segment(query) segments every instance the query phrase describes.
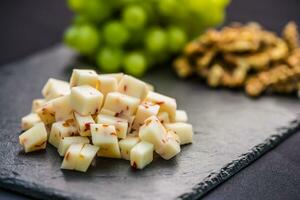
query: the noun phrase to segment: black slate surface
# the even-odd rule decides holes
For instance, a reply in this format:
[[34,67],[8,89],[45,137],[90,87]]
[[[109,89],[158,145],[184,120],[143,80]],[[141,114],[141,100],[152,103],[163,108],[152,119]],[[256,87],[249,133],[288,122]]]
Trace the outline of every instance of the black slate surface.
[[195,132],[195,143],[182,148],[182,153],[174,159],[167,161],[158,158],[148,167],[141,171],[135,171],[130,168],[127,161],[98,158],[96,167],[90,169],[86,174],[70,171],[64,171],[60,170],[61,159],[49,144],[46,151],[25,155],[18,143],[20,117],[30,111],[31,100],[40,96],[40,90],[48,77],[68,79],[70,71],[67,67],[74,61],[74,54],[63,46],[58,46],[52,49],[14,64],[7,65],[0,68],[0,117],[0,136],[0,183],[2,187],[21,192],[28,195],[43,198],[94,199],[114,199],[118,198],[137,199],[168,199],[181,198],[192,199],[199,197],[243,168],[291,134],[298,128],[297,114],[300,110],[297,99],[281,97],[265,97],[255,100],[248,98],[241,93],[224,90],[211,90],[198,84],[193,80],[185,82],[178,80],[169,72],[162,73],[154,71],[146,79],[156,86],[157,91],[176,97],[180,108],[187,110],[189,115],[190,121],[194,126]]

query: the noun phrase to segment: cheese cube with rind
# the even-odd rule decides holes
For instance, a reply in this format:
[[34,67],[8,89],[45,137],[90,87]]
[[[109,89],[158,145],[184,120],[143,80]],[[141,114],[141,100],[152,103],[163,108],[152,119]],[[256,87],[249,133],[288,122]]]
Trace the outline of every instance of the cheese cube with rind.
[[115,126],[116,131],[118,139],[119,138],[125,138],[127,133],[128,125],[128,121],[124,119],[108,115],[100,114],[99,114],[96,119],[96,123],[99,124],[106,124]]
[[126,137],[126,138],[119,141],[119,144],[122,158],[128,160],[130,160],[130,152],[133,147],[140,141],[139,137]]
[[170,121],[169,114],[166,112],[159,112],[157,116],[161,123],[163,124],[170,123]]
[[58,149],[57,149],[60,156],[64,156],[68,148],[73,144],[89,144],[90,142],[89,138],[88,137],[78,136],[72,136],[70,137],[65,137],[61,139],[59,144]]
[[118,117],[122,115],[130,116],[134,115],[140,102],[140,100],[134,97],[128,96],[118,92],[113,92],[107,94],[103,108],[103,109],[108,110],[109,110],[116,113],[115,116]]
[[145,141],[141,141],[132,148],[130,154],[130,163],[133,168],[138,169],[142,169],[147,165],[151,163],[153,159],[153,152],[154,148],[153,144],[149,143]]
[[124,75],[120,81],[119,84],[118,91],[129,96],[131,96],[140,99],[144,99],[146,96],[148,92],[148,88],[145,82],[128,75]]
[[75,170],[83,172],[86,172],[89,167],[91,164],[97,153],[100,147],[89,144],[85,144],[81,150],[79,154],[79,157],[77,161],[76,162]]
[[54,121],[55,123],[55,111],[53,105],[53,100],[51,100],[44,104],[41,108],[37,110],[37,114],[38,114],[41,120],[45,125],[49,125],[53,123]]
[[74,112],[74,117],[77,129],[78,129],[80,135],[83,136],[91,136],[91,131],[90,129],[91,125],[95,123],[95,122],[92,116],[91,115],[83,116],[78,113]]
[[112,76],[104,75],[100,75],[98,76],[99,84],[99,90],[105,97],[108,93],[112,92],[116,92],[118,88],[118,80]]
[[51,129],[49,137],[49,143],[53,145],[54,147],[58,148],[60,142],[62,138],[69,136],[71,136],[78,135],[78,131],[73,121],[72,123],[71,120],[67,120],[69,121],[60,121],[53,123]]
[[70,82],[70,86],[73,87],[84,85],[88,85],[94,88],[98,89],[99,86],[98,75],[94,70],[82,69],[74,69],[71,76]]
[[41,108],[47,101],[44,99],[34,99],[32,103],[32,107],[31,111],[34,113],[38,111],[37,110]]
[[76,164],[79,159],[80,152],[82,149],[84,145],[85,144],[72,144],[70,146],[65,154],[61,167],[63,169],[74,170],[76,166]]
[[177,104],[175,99],[161,94],[155,92],[149,91],[147,96],[145,99],[145,101],[149,101],[154,103],[160,106],[160,112],[162,112],[164,111],[168,113],[170,118],[171,122],[175,122]]
[[157,153],[163,158],[167,160],[171,159],[173,157],[179,153],[181,151],[180,146],[180,140],[178,136],[172,131],[167,131],[167,133],[163,140],[163,144],[156,150],[156,154]]
[[63,81],[51,78],[50,78],[45,85],[42,90],[42,93],[46,100],[50,100],[61,96],[64,96],[70,93],[70,86],[68,82]]
[[25,116],[21,119],[21,126],[22,130],[27,130],[34,126],[36,124],[40,122],[41,122],[41,120],[38,114],[34,113],[31,113]]
[[145,120],[144,125],[141,126],[139,130],[139,136],[142,141],[145,141],[150,143],[153,144],[155,149],[159,148],[162,145],[162,141],[165,136],[166,132],[165,128],[164,127],[161,123],[156,116],[151,116]]
[[103,94],[94,88],[90,86],[86,85],[82,85],[82,86],[73,87],[71,90],[70,100],[71,102],[71,106],[74,110],[82,115],[89,115],[97,113],[100,109],[102,105],[103,98]]
[[137,110],[134,122],[132,127],[134,130],[138,130],[140,126],[142,126],[145,120],[151,116],[155,115],[156,116],[158,114],[160,106],[159,105],[151,104],[153,103],[144,102],[143,104],[139,105]]
[[176,110],[176,113],[175,122],[187,122],[188,121],[188,117],[186,111],[182,110]]
[[34,125],[34,126],[23,133],[19,136],[19,140],[20,144],[24,146],[24,149],[26,153],[46,148],[47,136],[47,131],[45,126],[44,123],[40,122]]
[[55,114],[55,120],[57,121],[61,121],[71,119],[73,118],[73,110],[71,106],[70,97],[70,95],[66,95],[66,96],[59,97],[55,99],[52,100],[53,110],[54,108]]
[[98,151],[97,155],[102,157],[119,158],[121,157],[116,131],[114,126],[106,124],[92,124],[91,127],[92,143],[95,145],[100,147],[99,151]]
[[192,143],[194,133],[193,132],[193,128],[191,124],[180,122],[175,122],[177,123],[173,123],[165,124],[165,127],[170,130],[174,131],[177,136],[178,134],[179,140],[180,138],[180,143],[181,145],[185,144]]

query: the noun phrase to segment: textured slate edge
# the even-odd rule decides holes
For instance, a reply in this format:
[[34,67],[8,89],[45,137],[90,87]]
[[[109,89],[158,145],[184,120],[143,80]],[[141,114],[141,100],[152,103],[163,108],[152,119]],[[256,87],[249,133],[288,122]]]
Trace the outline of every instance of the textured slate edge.
[[255,146],[250,150],[246,153],[242,154],[238,159],[234,160],[226,165],[218,171],[212,173],[192,188],[192,191],[180,195],[177,199],[188,200],[198,199],[204,196],[208,192],[213,189],[221,183],[225,181],[238,172],[249,165],[257,159],[278,145],[284,140],[293,134],[298,130],[300,130],[300,115],[299,113],[297,119],[294,120],[287,126],[277,129],[277,133],[273,135],[268,138],[262,143]]

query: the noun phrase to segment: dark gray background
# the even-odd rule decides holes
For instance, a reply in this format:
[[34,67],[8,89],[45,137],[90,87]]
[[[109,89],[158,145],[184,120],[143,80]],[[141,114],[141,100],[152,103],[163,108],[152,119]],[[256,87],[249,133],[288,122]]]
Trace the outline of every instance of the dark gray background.
[[[19,59],[60,42],[63,29],[70,23],[71,14],[67,9],[63,0],[28,0],[24,1],[10,0],[2,0],[0,3],[0,64],[4,64]],[[300,173],[298,169],[300,169],[300,133],[297,133],[273,150],[239,173],[209,193],[204,199],[300,199]],[[278,32],[287,21],[293,19],[300,25],[300,1],[296,0],[253,0],[249,1],[239,0],[234,0],[228,10],[228,16],[227,21],[239,21],[243,22],[252,21],[258,21],[268,28]],[[0,199],[8,198],[17,199],[26,199],[25,197],[6,191],[0,189]]]

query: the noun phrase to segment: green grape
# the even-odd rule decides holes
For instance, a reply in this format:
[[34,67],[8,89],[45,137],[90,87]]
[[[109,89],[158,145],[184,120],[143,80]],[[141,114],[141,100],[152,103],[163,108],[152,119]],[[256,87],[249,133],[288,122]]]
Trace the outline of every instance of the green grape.
[[167,37],[165,32],[160,28],[155,28],[148,32],[147,37],[146,35],[145,41],[146,49],[151,52],[161,52],[166,49],[167,43]]
[[73,24],[76,25],[80,25],[78,26],[82,25],[90,23],[89,22],[87,18],[81,15],[76,15],[73,19]]
[[107,4],[106,0],[86,0],[88,1],[84,1],[82,8],[79,13],[91,20],[97,22],[99,22],[108,17],[111,13],[111,7]]
[[75,26],[70,26],[72,27],[68,27],[64,33],[64,42],[69,46],[74,48],[76,46],[76,42],[79,30],[79,28]]
[[79,12],[82,8],[85,2],[84,0],[68,0],[67,2],[69,7],[72,11]]
[[187,41],[187,37],[185,33],[181,28],[173,26],[174,27],[170,27],[167,32],[168,43],[169,49],[173,52],[179,52],[184,46],[184,45]]
[[125,72],[134,76],[141,77],[145,72],[147,68],[147,62],[145,57],[142,53],[136,52],[135,52],[128,54],[124,59],[124,70]]
[[125,26],[119,22],[117,21],[109,21],[104,27],[104,38],[107,44],[113,46],[120,46],[124,44],[127,41],[129,37],[129,33]]
[[139,29],[143,27],[145,25],[146,21],[146,17],[147,17],[145,12],[142,7],[135,5],[131,6],[129,6],[124,9],[122,15],[122,20],[123,22],[128,28],[133,29]]
[[205,13],[209,15],[211,14],[206,10],[210,7],[215,5],[211,5],[211,0],[186,0],[186,4],[188,8],[192,11],[199,13]]
[[216,7],[211,7],[208,9],[208,13],[202,13],[203,26],[209,27],[217,25],[223,22],[223,21],[225,17],[225,11],[224,13],[223,9]]
[[122,59],[122,52],[120,49],[105,47],[101,49],[97,55],[97,63],[100,69],[104,72],[111,73],[120,71],[121,67]]
[[75,47],[78,51],[84,54],[90,54],[94,52],[97,48],[100,42],[100,36],[96,28],[92,26],[88,25],[84,25],[78,28],[80,29],[78,31],[76,39],[77,38],[76,42]]
[[219,8],[224,9],[230,2],[230,0],[209,0],[211,1],[211,5]]
[[173,12],[176,10],[178,2],[177,0],[159,0],[158,4],[158,8],[160,12],[164,15],[169,16],[174,16],[174,14],[178,14]]

